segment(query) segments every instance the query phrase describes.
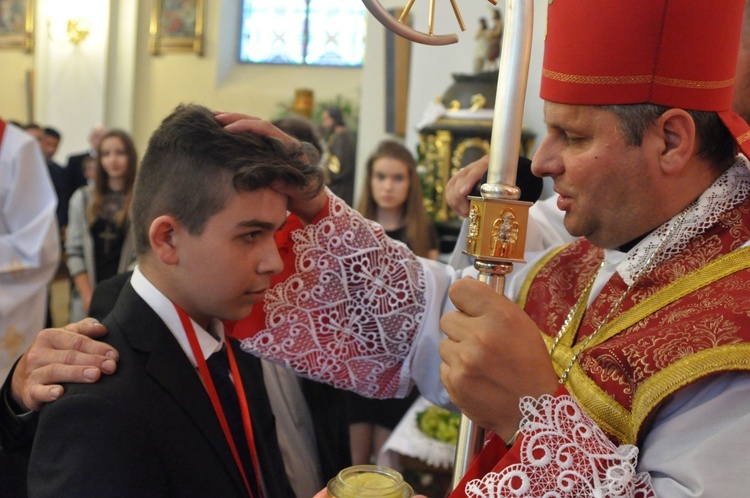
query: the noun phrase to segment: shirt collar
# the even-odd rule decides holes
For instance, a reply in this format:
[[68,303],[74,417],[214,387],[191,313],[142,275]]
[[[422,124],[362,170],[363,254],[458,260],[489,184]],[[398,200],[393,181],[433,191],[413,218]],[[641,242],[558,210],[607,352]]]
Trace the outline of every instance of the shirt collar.
[[[736,158],[735,164],[725,172],[694,202],[681,213],[653,231],[627,253],[627,257],[620,260],[616,269],[627,285],[631,285],[647,264],[653,266],[680,253],[695,237],[702,234],[718,222],[722,214],[742,203],[750,194],[750,173],[748,159],[741,155]],[[615,257],[615,251],[605,251],[605,258]],[[664,237],[668,238],[662,243]]]
[[[178,314],[172,302],[144,276],[138,267],[136,267],[130,281],[132,286],[136,292],[155,312],[168,328],[192,364],[197,367],[187,336],[183,328]],[[212,320],[209,326],[211,334],[191,319],[201,351],[206,359],[213,353],[220,350],[224,340],[224,331],[222,322],[216,319]]]

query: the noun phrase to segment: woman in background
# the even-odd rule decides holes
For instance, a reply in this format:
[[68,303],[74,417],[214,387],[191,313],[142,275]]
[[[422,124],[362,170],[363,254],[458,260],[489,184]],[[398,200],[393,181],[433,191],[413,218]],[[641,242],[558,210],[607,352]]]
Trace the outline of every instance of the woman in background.
[[[421,182],[417,174],[415,158],[405,147],[398,142],[387,140],[381,142],[366,163],[367,178],[360,198],[359,211],[367,218],[375,221],[382,225],[389,237],[402,241],[418,255],[426,258],[437,259],[439,255],[439,245],[437,233],[424,210]],[[419,395],[415,388],[408,397],[401,399],[376,400],[350,393],[349,397],[352,461],[354,465],[370,463],[407,410]]]
[[95,180],[92,185],[79,188],[71,197],[65,246],[67,257],[67,264],[74,286],[71,297],[71,323],[87,317],[91,298],[96,282],[104,280],[133,267],[135,263],[135,249],[128,216],[137,166],[137,155],[132,138],[123,130],[111,130],[103,136],[97,151]]
[[361,194],[358,209],[366,218],[373,220],[382,225],[389,237],[402,241],[419,256],[431,259],[437,259],[439,255],[437,232],[427,215],[424,208],[421,182],[416,171],[416,162],[409,150],[396,141],[386,140],[381,142],[368,159],[366,165],[367,180]]

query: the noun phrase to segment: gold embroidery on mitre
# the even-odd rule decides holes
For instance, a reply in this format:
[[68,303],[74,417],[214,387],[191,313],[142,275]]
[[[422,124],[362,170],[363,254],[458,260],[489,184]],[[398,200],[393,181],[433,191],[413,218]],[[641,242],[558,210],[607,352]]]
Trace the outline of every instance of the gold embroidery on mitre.
[[661,85],[682,88],[705,89],[716,89],[725,88],[734,85],[734,78],[720,81],[712,81],[690,80],[674,78],[669,78],[661,76],[655,76],[654,82]]
[[550,70],[545,68],[542,75],[550,79],[567,83],[586,84],[602,84],[606,85],[623,84],[647,84],[653,82],[653,75],[613,76],[587,76],[562,73]]
[[595,75],[597,76],[571,74],[554,71],[544,68],[543,71],[543,77],[564,83],[612,85],[639,84],[646,84],[655,83],[660,85],[681,88],[706,89],[717,89],[726,88],[734,84],[734,78],[717,81],[713,81],[691,80],[650,75],[626,75],[622,76],[606,75]]
[[742,144],[747,141],[750,140],[750,131],[749,131],[738,137],[737,138],[736,140],[738,144]]

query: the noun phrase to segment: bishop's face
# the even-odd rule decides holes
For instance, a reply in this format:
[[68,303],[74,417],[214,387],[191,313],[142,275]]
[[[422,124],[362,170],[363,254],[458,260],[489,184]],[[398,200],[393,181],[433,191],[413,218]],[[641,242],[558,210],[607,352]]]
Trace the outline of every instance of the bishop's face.
[[535,175],[551,177],[554,181],[554,189],[559,195],[557,205],[565,214],[564,225],[573,236],[583,236],[598,247],[615,248],[646,233],[663,222],[656,207],[660,200],[650,187],[657,181],[654,157],[649,147],[628,145],[623,134],[619,129],[616,115],[610,111],[593,106],[566,105],[547,102],[544,110],[547,133],[533,159],[532,170]]

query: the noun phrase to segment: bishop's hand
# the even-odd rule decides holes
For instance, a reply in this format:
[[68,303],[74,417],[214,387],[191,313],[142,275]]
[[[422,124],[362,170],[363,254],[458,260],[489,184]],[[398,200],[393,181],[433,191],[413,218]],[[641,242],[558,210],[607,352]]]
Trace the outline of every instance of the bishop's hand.
[[472,191],[475,185],[481,180],[488,169],[489,163],[489,156],[485,156],[475,161],[460,169],[448,182],[445,188],[445,195],[448,205],[458,214],[462,217],[467,217],[469,213],[470,203],[467,197]]
[[439,324],[447,336],[438,347],[443,362],[440,368],[441,379],[451,399],[467,417],[483,428],[491,430],[507,441],[516,431],[520,422],[519,399],[525,396],[539,397],[544,394],[553,395],[559,387],[558,378],[554,370],[545,344],[536,325],[521,308],[486,284],[468,277],[455,282],[449,289],[449,297],[458,310],[446,313]]
[[[285,185],[279,182],[272,187],[280,193],[289,197],[288,210],[296,215],[306,224],[310,223],[319,212],[324,208],[328,201],[328,196],[320,183],[312,182],[302,188]],[[239,133],[251,133],[275,138],[293,147],[299,147],[300,141],[285,133],[268,121],[259,118],[238,113],[232,113],[216,111],[214,113],[217,120],[223,124],[226,130]]]

